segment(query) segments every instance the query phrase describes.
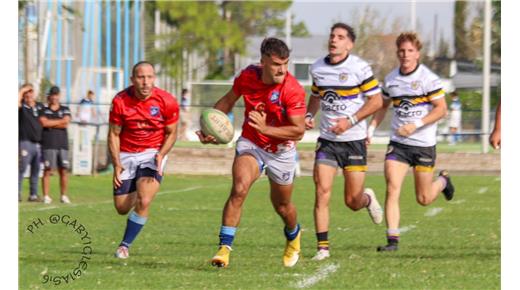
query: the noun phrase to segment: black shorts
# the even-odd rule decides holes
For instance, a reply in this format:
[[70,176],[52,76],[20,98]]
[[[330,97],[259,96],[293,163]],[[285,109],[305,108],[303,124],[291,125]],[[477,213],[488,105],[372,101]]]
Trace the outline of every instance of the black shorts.
[[348,171],[358,171],[362,172],[367,171],[367,153],[365,140],[360,140],[341,142],[330,141],[322,138],[318,138],[315,159],[315,164],[325,164],[334,167],[340,167]]
[[385,160],[394,160],[409,164],[410,166],[415,167],[417,171],[429,172],[433,172],[435,164],[436,154],[436,146],[426,147],[412,146],[390,141],[389,146],[388,144]]
[[155,170],[147,167],[142,168],[140,167],[138,168],[137,168],[135,177],[133,179],[123,180],[121,186],[113,191],[114,196],[115,195],[122,195],[131,193],[135,191],[136,191],[136,186],[137,180],[141,177],[154,177],[160,184],[162,180],[162,176]]

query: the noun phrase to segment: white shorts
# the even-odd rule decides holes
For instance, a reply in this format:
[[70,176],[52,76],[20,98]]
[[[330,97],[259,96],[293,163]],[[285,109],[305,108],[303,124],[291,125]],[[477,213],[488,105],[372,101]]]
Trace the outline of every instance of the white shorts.
[[246,138],[241,137],[237,140],[236,147],[237,156],[245,154],[249,154],[255,157],[259,167],[259,171],[262,172],[265,167],[266,173],[270,180],[280,185],[288,185],[293,183],[296,166],[296,149],[294,148],[284,152],[276,153],[268,153]]
[[[137,170],[140,168],[149,168],[153,170],[157,171],[155,157],[158,151],[159,150],[153,149],[148,149],[144,151],[136,153],[120,152],[120,160],[124,170],[121,174],[121,180],[126,180],[135,178]],[[161,168],[163,171],[165,166],[168,156],[165,156],[162,161]]]

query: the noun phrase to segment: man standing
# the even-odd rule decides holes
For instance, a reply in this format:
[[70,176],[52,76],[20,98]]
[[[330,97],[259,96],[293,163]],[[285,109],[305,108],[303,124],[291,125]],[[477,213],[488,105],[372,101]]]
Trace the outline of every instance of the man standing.
[[318,60],[311,66],[311,75],[313,79],[312,94],[309,101],[305,122],[307,130],[314,128],[314,117],[321,108],[320,129],[320,134],[317,145],[313,175],[315,186],[315,201],[314,216],[318,251],[312,260],[322,260],[330,257],[328,236],[329,218],[329,202],[332,192],[333,181],[338,167],[342,168],[344,179],[344,198],[346,206],[355,211],[366,207],[373,222],[377,224],[382,223],[383,213],[373,189],[363,187],[367,168],[367,152],[366,147],[367,127],[365,119],[382,107],[382,100],[378,80],[374,77],[371,68],[368,63],[350,52],[353,48],[356,37],[354,31],[349,25],[342,23],[336,23],[331,28],[328,45],[329,55]]
[[[259,178],[264,168],[269,179],[271,188],[270,197],[274,208],[285,224],[284,232],[287,240],[283,258],[284,267],[293,267],[299,259],[301,230],[297,220],[296,208],[291,201],[296,161],[295,142],[301,139],[304,133],[305,95],[304,91],[295,78],[287,72],[290,52],[285,42],[275,38],[265,38],[261,45],[261,65],[250,65],[235,78],[232,89],[213,106],[227,115],[242,95],[245,106],[245,120],[242,127],[242,136],[237,140],[236,153],[232,169],[233,182],[229,197],[224,207],[219,237],[220,241],[217,253],[211,260],[213,266],[228,267],[231,248],[240,219],[243,204],[253,183]],[[202,143],[216,142],[214,136],[204,136],[201,131],[196,131]]]
[[40,112],[39,116],[39,120],[43,128],[42,141],[42,145],[44,165],[44,171],[42,179],[43,195],[43,202],[47,204],[53,202],[49,195],[51,171],[57,169],[59,174],[60,186],[60,202],[69,204],[71,199],[67,196],[68,182],[68,171],[70,164],[68,158],[68,141],[67,128],[71,118],[71,113],[69,107],[60,105],[60,89],[56,85],[50,88],[48,95],[48,102]]
[[123,238],[115,253],[115,257],[125,259],[129,256],[128,249],[148,219],[150,205],[159,189],[168,153],[172,148],[176,140],[177,124],[179,117],[179,106],[173,95],[154,86],[154,82],[156,77],[153,65],[145,60],[134,65],[131,78],[132,85],[116,95],[112,101],[109,120],[108,144],[114,168],[113,178],[114,198],[114,205],[119,214],[124,215],[130,212]]
[[32,84],[24,84],[19,91],[19,112],[18,116],[19,138],[19,175],[18,186],[19,202],[22,198],[22,184],[25,172],[30,164],[30,195],[27,201],[39,201],[38,192],[38,177],[40,170],[40,163],[41,159],[40,144],[42,136],[42,127],[38,119],[39,111],[42,109],[43,105],[35,100],[35,94]]
[[88,90],[86,97],[81,99],[78,107],[77,114],[77,118],[80,122],[82,124],[94,122],[96,121],[96,111],[94,107],[94,101],[95,95],[93,91],[92,90]]
[[462,105],[459,99],[457,91],[451,92],[451,100],[449,118],[449,125],[450,137],[449,144],[454,145],[458,142],[460,138],[460,134],[462,117]]
[[441,191],[447,200],[451,200],[455,191],[446,170],[441,171],[438,178],[434,180],[433,174],[436,156],[436,139],[437,121],[445,116],[447,109],[443,87],[440,78],[419,62],[422,45],[418,37],[415,33],[408,32],[400,34],[396,41],[397,55],[400,65],[386,76],[383,88],[383,93],[385,97],[383,108],[376,113],[371,123],[371,127],[376,128],[382,121],[389,105],[393,104],[392,132],[385,159],[385,176],[387,187],[385,205],[385,210],[387,229],[387,245],[378,247],[377,251],[396,251],[398,247],[400,233],[399,226],[400,216],[399,201],[402,184],[410,166],[413,166],[416,199],[419,204],[425,206],[435,201]]

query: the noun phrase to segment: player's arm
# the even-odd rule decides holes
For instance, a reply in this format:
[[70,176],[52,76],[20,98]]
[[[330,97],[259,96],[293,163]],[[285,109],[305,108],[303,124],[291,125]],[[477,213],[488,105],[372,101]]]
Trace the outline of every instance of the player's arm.
[[264,112],[252,111],[249,114],[249,125],[254,128],[260,133],[266,136],[283,140],[292,140],[296,141],[301,140],[305,132],[305,115],[296,115],[288,116],[289,125],[285,126],[278,127],[268,126],[266,123],[266,116],[267,116]]
[[367,134],[367,143],[370,144],[372,138],[375,130],[381,123],[385,117],[386,113],[388,110],[388,108],[392,101],[391,98],[383,98],[383,103],[381,108],[375,112],[370,122],[369,123]]
[[234,89],[230,89],[223,97],[218,100],[214,106],[214,108],[219,110],[227,114],[231,111],[234,106],[236,102],[240,97],[240,95],[237,96],[233,90]]
[[[240,95],[237,96],[234,92],[232,88],[228,92],[215,103],[214,108],[219,110],[227,114],[231,111],[234,106],[236,102],[240,97]],[[199,130],[195,132],[199,138],[200,142],[204,144],[212,143],[214,144],[218,144],[218,143],[215,137],[210,135],[204,135],[201,130]]]
[[315,126],[315,116],[317,113],[319,109],[320,103],[320,99],[319,95],[315,95],[311,94],[309,97],[309,100],[307,108],[307,112],[305,116],[305,129],[313,129]]
[[373,114],[382,107],[383,103],[383,99],[381,93],[377,93],[367,97],[367,101],[357,112],[346,118],[340,118],[336,119],[337,123],[333,126],[328,129],[338,135],[343,133],[354,126],[359,122]]
[[113,184],[115,189],[116,188],[120,187],[122,182],[120,178],[121,173],[124,169],[122,166],[120,159],[120,135],[122,127],[113,123],[109,123],[109,130],[107,140],[108,138],[108,148],[111,155],[112,163],[114,167]]
[[397,133],[402,136],[406,137],[411,135],[418,129],[422,127],[436,122],[445,116],[447,111],[447,105],[444,97],[430,101],[433,107],[431,111],[426,116],[419,120],[413,123],[406,124],[397,129]]
[[159,175],[163,175],[163,173],[162,162],[164,158],[170,151],[173,147],[176,141],[177,137],[177,122],[173,123],[165,126],[165,137],[164,142],[156,156],[156,163]]

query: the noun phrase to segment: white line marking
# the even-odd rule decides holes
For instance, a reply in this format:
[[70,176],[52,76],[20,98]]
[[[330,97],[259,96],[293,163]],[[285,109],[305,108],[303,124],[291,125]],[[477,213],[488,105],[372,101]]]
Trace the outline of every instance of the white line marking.
[[412,230],[417,227],[415,225],[411,225],[409,226],[405,226],[400,228],[400,233],[404,233]]
[[326,278],[331,274],[335,272],[339,269],[339,265],[337,264],[329,264],[319,267],[319,268],[316,274],[307,277],[302,280],[295,283],[295,287],[298,288],[306,288],[311,286]]
[[488,191],[488,187],[481,187],[478,191],[477,193],[479,194],[483,194],[487,192]]
[[462,200],[456,200],[449,203],[453,204],[460,204],[465,203],[466,200],[464,199],[460,199]]
[[438,214],[443,211],[443,208],[432,208],[428,210],[424,215],[424,216],[431,217],[432,217]]

